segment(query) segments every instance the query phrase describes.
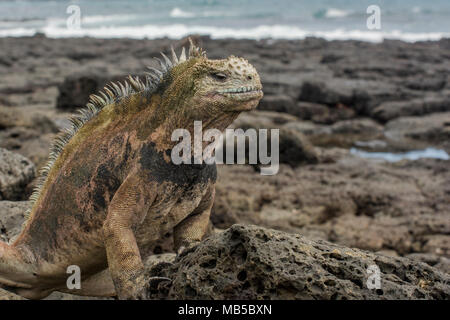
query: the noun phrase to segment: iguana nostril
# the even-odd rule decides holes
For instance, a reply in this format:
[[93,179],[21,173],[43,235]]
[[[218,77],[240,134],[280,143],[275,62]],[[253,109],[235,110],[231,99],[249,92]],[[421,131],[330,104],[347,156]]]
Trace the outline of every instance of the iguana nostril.
[[247,78],[248,80],[252,80],[252,76],[250,75],[248,75]]

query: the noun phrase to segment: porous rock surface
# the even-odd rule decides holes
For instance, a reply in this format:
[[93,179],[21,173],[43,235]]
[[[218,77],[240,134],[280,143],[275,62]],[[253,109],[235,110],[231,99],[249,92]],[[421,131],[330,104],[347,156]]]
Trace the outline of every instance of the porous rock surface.
[[[405,258],[391,257],[336,245],[322,240],[309,240],[298,234],[292,234],[250,225],[233,225],[232,227],[205,240],[201,244],[182,254],[173,263],[164,262],[152,268],[150,274],[172,278],[172,282],[161,282],[150,287],[149,293],[151,298],[188,299],[448,299],[450,295],[449,275],[423,263]],[[377,266],[380,270],[380,288],[369,289],[367,285],[369,266]]]
[[30,160],[21,155],[2,148],[0,148],[0,200],[22,200],[24,196],[24,190],[29,182],[30,183],[35,176],[35,166]]
[[31,205],[31,201],[0,201],[0,241],[8,242],[12,239],[19,234],[22,225],[25,220],[25,214]]

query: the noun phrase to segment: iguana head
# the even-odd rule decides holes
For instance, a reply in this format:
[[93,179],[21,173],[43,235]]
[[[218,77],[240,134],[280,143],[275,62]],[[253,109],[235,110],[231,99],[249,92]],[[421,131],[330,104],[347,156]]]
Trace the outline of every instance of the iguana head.
[[[161,118],[173,120],[175,118],[178,125],[185,128],[195,121],[202,121],[208,127],[222,130],[234,120],[240,112],[255,109],[263,95],[260,78],[256,70],[247,60],[233,56],[219,60],[208,59],[203,51],[192,44],[187,59],[185,55],[184,50],[179,58],[172,50],[172,60],[163,55],[165,61],[161,61],[162,72],[156,93],[160,93],[162,108],[160,108]],[[153,74],[158,73],[157,69],[152,69]]]
[[256,70],[247,60],[233,56],[228,57],[230,58],[218,60],[198,59],[194,66],[192,71],[196,74],[194,100],[199,102],[200,107],[212,108],[217,112],[233,112],[250,110],[255,108],[263,95],[260,78]]

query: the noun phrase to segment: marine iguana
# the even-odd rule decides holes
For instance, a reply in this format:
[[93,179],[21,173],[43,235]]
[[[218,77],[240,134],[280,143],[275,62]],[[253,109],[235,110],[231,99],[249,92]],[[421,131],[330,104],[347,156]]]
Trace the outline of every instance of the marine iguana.
[[[151,68],[145,79],[129,77],[126,83],[111,83],[98,95],[92,95],[85,109],[71,119],[71,127],[60,134],[52,145],[48,163],[41,171],[39,183],[31,198],[33,204],[19,236],[10,244],[0,242],[0,284],[25,298],[42,299],[54,291],[93,296],[117,296],[121,299],[133,299],[143,297],[147,280],[144,274],[143,259],[151,254],[149,249],[154,242],[168,232],[173,231],[175,250],[181,250],[201,240],[207,229],[215,192],[216,164],[173,164],[170,155],[175,142],[171,140],[171,133],[178,128],[184,128],[192,132],[194,121],[202,121],[204,128],[215,128],[222,131],[243,111],[254,109],[263,95],[259,76],[255,68],[244,59],[232,56],[219,60],[208,60],[205,52],[190,41],[188,58],[183,47],[180,57],[176,55],[172,47],[171,59],[162,53],[161,68]],[[82,281],[80,290],[67,290],[67,268],[71,265],[80,266]]]

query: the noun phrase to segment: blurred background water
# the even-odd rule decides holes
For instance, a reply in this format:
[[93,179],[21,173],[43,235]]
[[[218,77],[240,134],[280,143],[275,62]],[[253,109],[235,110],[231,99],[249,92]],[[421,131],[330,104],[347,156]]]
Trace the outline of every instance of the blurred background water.
[[[179,38],[194,33],[209,35],[214,38],[275,38],[300,39],[309,36],[317,36],[329,39],[355,39],[379,42],[384,38],[402,39],[406,41],[435,40],[450,36],[450,0],[388,0],[384,1],[370,0],[318,0],[314,1],[300,0],[186,0],[182,1],[164,0],[140,0],[128,1],[106,0],[50,1],[40,0],[18,1],[0,0],[0,37],[11,36],[28,36],[40,31],[50,37],[90,36],[104,38],[130,37],[135,38],[158,38],[162,37]],[[366,21],[369,16],[366,12],[368,5],[378,5],[381,10],[381,30],[367,30]],[[67,19],[71,14],[66,11],[71,4],[79,6],[81,13],[81,29],[67,28]]]

